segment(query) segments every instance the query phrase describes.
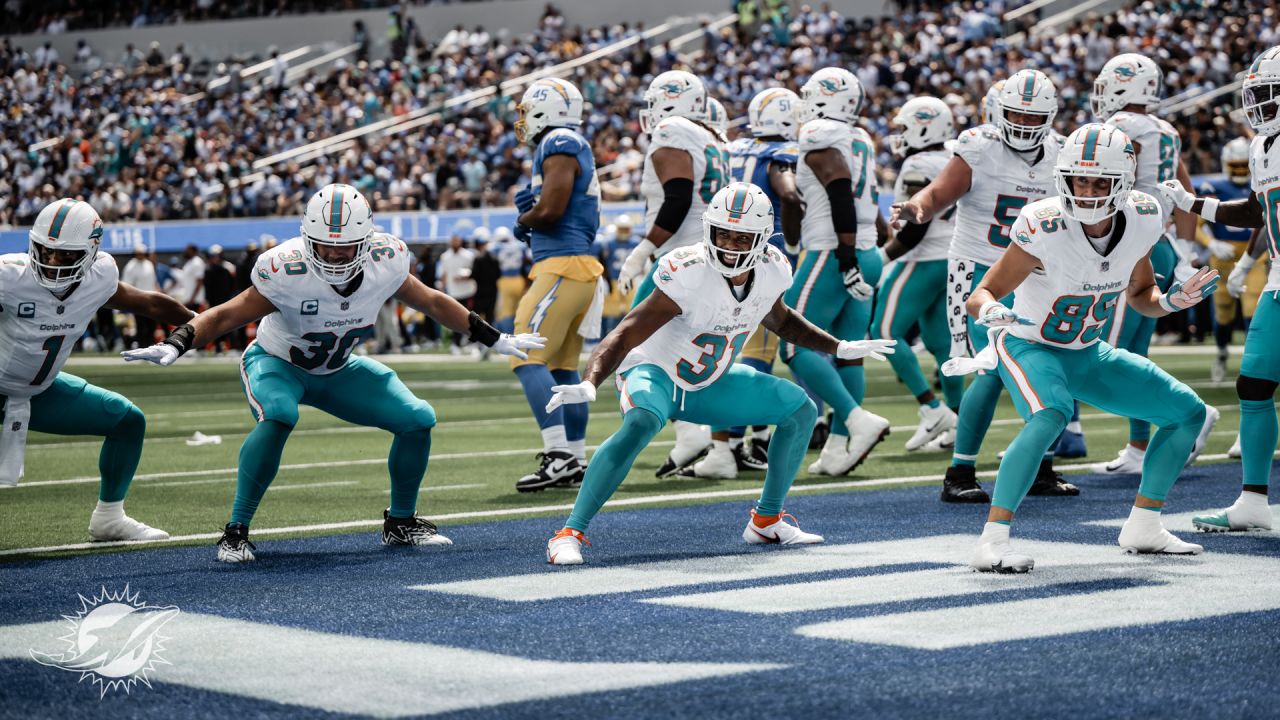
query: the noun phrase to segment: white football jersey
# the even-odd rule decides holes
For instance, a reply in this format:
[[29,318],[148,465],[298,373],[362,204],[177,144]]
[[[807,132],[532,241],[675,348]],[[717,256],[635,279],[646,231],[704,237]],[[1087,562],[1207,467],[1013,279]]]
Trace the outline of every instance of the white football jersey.
[[652,272],[657,287],[681,308],[681,313],[630,352],[620,365],[618,375],[638,365],[653,364],[663,368],[676,385],[687,391],[696,391],[713,383],[733,364],[751,334],[791,285],[792,268],[781,252],[770,245],[756,268],[749,292],[741,302],[736,298],[726,278],[710,265],[707,245],[700,243],[667,254],[656,261]]
[[820,119],[807,122],[801,129],[799,136],[800,159],[797,165],[796,186],[806,205],[802,224],[802,239],[804,248],[811,251],[834,250],[839,243],[832,222],[830,201],[826,189],[804,160],[808,153],[834,147],[839,150],[850,170],[854,193],[854,203],[857,222],[856,247],[861,250],[874,249],[877,243],[876,218],[879,212],[874,143],[864,129],[833,120]]
[[1010,331],[1015,337],[1056,347],[1085,348],[1100,340],[1116,310],[1117,302],[1127,291],[1132,273],[1138,262],[1143,261],[1162,235],[1164,223],[1159,204],[1149,194],[1133,191],[1114,219],[1115,226],[1106,253],[1100,253],[1085,235],[1081,225],[1063,214],[1060,196],[1026,205],[1011,228],[1012,237],[1020,248],[1039,259],[1041,268],[1028,277],[1015,291],[1014,312],[1033,321],[1033,325],[1012,325]]
[[1250,144],[1249,161],[1251,188],[1262,205],[1264,218],[1263,239],[1266,240],[1271,259],[1270,270],[1264,292],[1280,291],[1280,215],[1275,208],[1280,202],[1280,143],[1275,136],[1254,135]]
[[644,162],[641,189],[646,204],[645,215],[645,227],[652,228],[664,199],[664,189],[656,173],[652,159],[653,153],[662,148],[673,148],[688,153],[692,161],[694,184],[693,198],[688,213],[676,233],[657,249],[657,255],[661,256],[675,249],[701,242],[703,233],[702,218],[708,203],[719,190],[730,182],[729,154],[725,145],[712,131],[684,117],[671,116],[661,121],[651,135]]
[[60,299],[38,282],[32,273],[26,252],[0,255],[0,394],[31,397],[47,389],[65,363],[75,343],[84,333],[100,307],[118,291],[119,273],[115,260],[107,253],[99,252],[83,279],[65,299]]
[[[904,159],[895,182],[894,193],[895,203],[909,199],[905,181],[912,179],[914,185],[926,185],[939,175],[954,154],[950,149],[915,152]],[[935,214],[920,244],[898,259],[905,262],[946,259],[955,229],[956,208],[953,206]]]
[[1053,169],[1064,139],[1055,133],[1049,133],[1042,145],[1043,150],[1035,153],[1016,153],[1001,141],[999,130],[993,125],[987,124],[972,128],[960,134],[955,144],[955,154],[963,159],[971,170],[971,184],[967,193],[957,201],[954,233],[950,250],[951,255],[989,266],[994,265],[1010,242],[1009,229],[1023,206],[1056,195]]
[[330,374],[343,367],[353,348],[373,332],[378,313],[384,302],[398,291],[408,277],[414,259],[403,242],[392,236],[377,233],[373,239],[358,287],[347,296],[311,271],[305,259],[303,239],[295,238],[261,254],[256,262],[252,277],[253,286],[277,308],[260,322],[255,342],[269,353],[313,374]]
[[1105,122],[1120,129],[1136,144],[1137,164],[1134,189],[1152,195],[1161,206],[1166,221],[1170,220],[1174,207],[1156,189],[1157,185],[1167,180],[1176,179],[1180,155],[1181,141],[1177,130],[1168,122],[1147,114],[1122,111],[1115,114]]

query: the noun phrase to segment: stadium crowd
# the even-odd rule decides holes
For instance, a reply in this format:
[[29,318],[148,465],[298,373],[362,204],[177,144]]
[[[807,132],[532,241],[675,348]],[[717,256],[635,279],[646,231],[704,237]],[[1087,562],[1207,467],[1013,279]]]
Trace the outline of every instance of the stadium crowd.
[[[240,65],[219,66],[203,77],[185,49],[131,48],[121,58],[99,58],[83,43],[75,58],[59,58],[53,48],[0,44],[0,94],[13,99],[0,122],[0,225],[28,225],[40,208],[58,196],[84,196],[109,221],[297,214],[313,190],[330,182],[348,182],[363,190],[379,210],[460,208],[510,204],[510,192],[527,178],[529,153],[512,132],[514,98],[496,96],[477,106],[448,113],[409,132],[369,135],[338,153],[300,164],[286,161],[255,174],[254,161],[374,122],[438,107],[449,98],[567,60],[643,32],[643,26],[573,27],[550,5],[537,32],[511,38],[459,27],[431,40],[396,10],[391,14],[391,58],[370,57],[367,29],[354,27],[353,38],[363,43],[356,56],[290,82],[285,61],[279,59],[261,76],[239,79]],[[908,96],[928,93],[949,101],[961,127],[977,122],[980,100],[992,82],[1027,65],[1042,69],[1057,81],[1063,105],[1056,122],[1064,132],[1089,119],[1088,87],[1104,61],[1119,52],[1147,52],[1165,69],[1166,96],[1192,95],[1229,83],[1247,59],[1280,40],[1277,8],[1243,0],[1190,3],[1148,0],[1113,14],[1085,17],[1052,34],[1002,39],[1003,2],[906,2],[902,12],[875,19],[848,20],[826,7],[803,6],[794,14],[777,0],[742,0],[738,25],[704,33],[700,47],[651,46],[642,39],[623,50],[577,69],[573,78],[590,106],[586,133],[593,143],[606,200],[636,198],[645,142],[635,115],[650,76],[684,62],[738,118],[752,95],[770,83],[797,87],[813,69],[836,63],[851,67],[869,91],[864,123],[882,143],[882,184],[892,179],[887,145],[888,119]],[[1191,173],[1217,172],[1219,148],[1244,130],[1232,117],[1236,94],[1228,93],[1188,114],[1169,118],[1181,132]],[[234,81],[205,93],[209,79],[228,72]]]

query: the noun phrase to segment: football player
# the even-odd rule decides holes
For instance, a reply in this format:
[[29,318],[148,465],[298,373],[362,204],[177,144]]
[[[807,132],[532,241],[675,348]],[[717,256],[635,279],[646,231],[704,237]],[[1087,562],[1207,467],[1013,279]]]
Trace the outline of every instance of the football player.
[[[1189,191],[1192,187],[1187,167],[1180,160],[1181,139],[1173,125],[1148,113],[1160,100],[1163,72],[1150,58],[1134,53],[1126,53],[1113,58],[1104,65],[1096,79],[1090,100],[1096,120],[1117,127],[1129,137],[1137,155],[1135,189],[1158,198],[1166,221],[1175,223],[1178,242],[1185,246],[1192,242],[1195,234],[1195,218],[1181,211],[1174,217],[1174,207],[1156,190],[1157,184],[1176,179]],[[1110,345],[1146,356],[1156,320],[1126,308],[1126,300],[1122,295],[1118,302],[1120,308],[1106,337]],[[1110,474],[1136,474],[1142,472],[1144,454],[1151,436],[1150,423],[1131,417],[1129,441],[1114,460],[1098,465],[1094,471]],[[1178,247],[1166,234],[1157,244],[1152,254],[1152,263],[1161,289],[1166,290],[1178,278],[1185,280],[1192,270],[1187,262],[1180,270]],[[1221,413],[1211,406],[1206,411],[1206,422],[1188,462],[1194,461]]]
[[[645,275],[646,264],[676,249],[700,242],[702,230],[701,217],[712,197],[729,181],[729,155],[722,137],[706,123],[707,95],[702,81],[688,72],[672,69],[653,78],[644,95],[646,106],[639,114],[641,129],[650,135],[643,168],[641,190],[646,202],[646,235],[622,264],[617,281],[622,294],[628,294],[635,288],[633,307],[642,302],[655,287],[652,275]],[[709,428],[676,420],[676,444],[657,473],[660,478],[677,472],[695,460],[710,445]]]
[[165,531],[148,526],[126,515],[123,505],[142,453],[146,422],[143,412],[126,398],[61,370],[77,340],[83,335],[101,307],[115,308],[169,324],[185,323],[194,313],[164,293],[142,291],[120,281],[117,264],[109,254],[100,251],[104,223],[90,204],[65,197],[41,209],[29,234],[29,252],[0,255],[0,486],[16,485],[23,472],[26,438],[30,430],[60,435],[86,435],[104,437],[99,459],[100,480],[98,502],[89,519],[90,541],[164,540],[170,536]]
[[[1158,426],[1146,455],[1139,490],[1117,540],[1126,553],[1199,554],[1203,547],[1180,540],[1163,527],[1159,511],[1191,452],[1205,417],[1205,403],[1189,388],[1144,357],[1113,347],[1101,339],[1122,294],[1127,296],[1129,306],[1148,316],[1158,317],[1192,307],[1211,293],[1219,275],[1208,267],[1164,292],[1157,285],[1149,255],[1163,233],[1165,216],[1156,198],[1134,189],[1136,154],[1128,137],[1114,126],[1095,123],[1082,126],[1069,136],[1053,168],[1058,196],[1024,205],[1009,231],[1013,241],[970,296],[965,308],[979,325],[990,329],[991,343],[977,358],[953,360],[947,370],[997,369],[1026,425],[1010,445],[1000,465],[986,525],[970,563],[978,571],[1025,572],[1035,567],[1033,559],[1010,549],[1010,523],[1035,476],[1042,456],[1063,431],[1077,399],[1118,415],[1141,418]],[[1017,290],[1012,309],[998,300]]]
[[240,448],[236,495],[230,519],[217,543],[217,560],[232,563],[253,561],[255,547],[249,540],[249,525],[278,468],[283,448],[299,417],[299,405],[309,405],[353,424],[384,429],[394,434],[388,461],[391,483],[390,507],[384,511],[382,542],[387,545],[424,545],[451,544],[430,521],[415,514],[419,490],[428,462],[436,415],[430,404],[414,396],[390,368],[369,357],[351,357],[353,348],[371,334],[379,308],[392,297],[499,353],[519,357],[545,343],[538,335],[503,335],[449,296],[426,286],[411,271],[414,258],[400,239],[376,231],[369,204],[353,186],[331,183],[309,198],[298,236],[263,253],[254,264],[252,286],[228,302],[205,311],[173,331],[163,343],[123,353],[126,360],[143,360],[167,367],[185,352],[259,319],[257,336],[240,358],[239,373],[256,424]]
[[727,141],[730,124],[730,120],[726,109],[720,101],[708,96],[705,115],[702,122],[717,134],[721,141]]
[[[1239,438],[1242,461],[1242,491],[1236,502],[1221,512],[1193,518],[1193,524],[1202,531],[1270,530],[1273,522],[1267,496],[1273,456],[1279,433],[1273,397],[1280,381],[1280,306],[1280,219],[1275,208],[1280,202],[1280,125],[1280,45],[1260,53],[1245,74],[1241,90],[1243,110],[1255,134],[1249,147],[1249,168],[1252,193],[1236,201],[1195,197],[1177,182],[1166,181],[1159,189],[1177,208],[1236,228],[1262,228],[1261,239],[1270,253],[1271,267],[1259,305],[1247,333],[1237,385],[1241,413]],[[1234,266],[1227,284],[1240,289],[1261,248],[1253,248]]]
[[607,335],[631,306],[631,296],[621,293],[617,280],[622,264],[639,243],[633,232],[633,221],[629,215],[623,214],[617,217],[612,225],[613,233],[606,233],[605,239],[601,243],[600,258],[610,282],[610,289],[605,301],[603,316],[602,335]]
[[[955,155],[927,187],[908,200],[894,203],[890,223],[927,223],[955,204],[955,232],[949,249],[947,314],[951,336],[950,357],[963,357],[981,351],[987,344],[986,332],[964,314],[965,301],[1010,243],[1009,229],[1022,206],[1054,194],[1053,168],[1063,140],[1051,130],[1058,107],[1056,90],[1048,77],[1038,70],[1024,69],[1005,80],[999,94],[994,123],[972,128],[960,134],[955,145]],[[946,472],[941,498],[945,502],[986,503],[991,499],[976,481],[975,463],[1003,386],[994,373],[975,376],[962,396],[952,463]],[[1029,493],[1035,495],[1076,495],[1080,491],[1052,469],[1052,451],[1046,453]],[[1011,306],[1012,296],[1001,300]]]
[[513,332],[516,312],[520,300],[526,290],[525,266],[529,258],[529,249],[527,245],[515,239],[512,229],[501,225],[493,230],[493,240],[501,274],[498,283],[498,299],[495,325],[504,332]]
[[529,241],[534,261],[529,274],[533,283],[520,302],[516,317],[516,331],[548,337],[547,347],[530,351],[528,358],[512,358],[511,365],[522,386],[543,438],[544,450],[539,455],[539,468],[517,480],[516,489],[523,493],[580,483],[586,462],[585,439],[589,408],[578,406],[546,413],[552,385],[579,383],[578,362],[584,340],[578,331],[595,298],[597,280],[605,271],[593,251],[600,215],[600,192],[591,145],[576,130],[581,124],[584,105],[581,93],[572,83],[556,78],[542,78],[528,87],[518,107],[517,138],[535,148],[530,185],[516,194],[518,236]]
[[625,478],[635,459],[670,418],[722,425],[759,423],[777,426],[763,491],[742,535],[747,543],[812,544],[824,539],[786,522],[782,504],[806,452],[808,439],[816,419],[816,407],[799,386],[734,362],[752,330],[761,322],[788,341],[847,359],[881,355],[893,343],[879,340],[840,341],[815,327],[781,301],[790,285],[791,265],[767,240],[774,227],[773,211],[763,190],[746,183],[733,183],[714,195],[704,217],[704,241],[663,255],[652,271],[655,288],[592,353],[584,382],[556,387],[552,405],[591,402],[599,385],[616,370],[623,424],[595,453],[566,525],[547,544],[547,562],[559,565],[580,564],[587,525]]
[[[872,313],[875,283],[879,280],[882,262],[876,250],[879,214],[875,170],[875,146],[869,135],[856,125],[864,95],[860,81],[846,69],[830,67],[817,70],[801,88],[801,119],[796,185],[805,205],[801,234],[804,248],[786,302],[809,321],[843,340],[861,340],[867,336]],[[834,414],[831,431],[817,461],[809,467],[810,474],[843,475],[856,468],[889,433],[890,421],[861,407],[865,392],[865,377],[861,358],[838,358],[833,367],[828,356],[809,348],[782,342],[781,356],[796,376],[832,407]]]
[[[955,428],[964,386],[963,379],[943,375],[941,380],[947,404],[943,405],[934,394],[904,336],[917,323],[924,346],[934,356],[939,367],[949,358],[950,338],[946,314],[947,256],[954,230],[954,207],[945,209],[923,224],[908,223],[883,247],[884,261],[897,261],[881,281],[871,336],[897,341],[897,352],[889,359],[896,373],[919,404],[920,424],[905,445],[907,451],[916,451]],[[889,137],[893,153],[904,158],[895,185],[895,198],[908,198],[924,188],[943,171],[953,154],[944,144],[955,136],[953,114],[945,102],[932,97],[918,97],[907,100],[891,123],[901,128],[901,133]]]
[[[779,212],[774,215],[775,224],[769,242],[781,250],[789,246],[798,249],[803,204],[795,187],[795,164],[798,158],[796,109],[800,98],[785,88],[771,88],[758,93],[748,105],[748,129],[752,136],[738,139],[729,144],[731,177],[736,182],[748,182],[760,188]],[[745,442],[745,428],[713,428],[712,445],[706,456],[682,473],[706,478],[733,479],[739,470],[763,470],[767,468],[768,426],[754,427],[750,443]],[[752,333],[743,350],[740,361],[761,372],[771,374],[778,347],[778,336],[761,325]],[[791,250],[788,259],[796,253]]]

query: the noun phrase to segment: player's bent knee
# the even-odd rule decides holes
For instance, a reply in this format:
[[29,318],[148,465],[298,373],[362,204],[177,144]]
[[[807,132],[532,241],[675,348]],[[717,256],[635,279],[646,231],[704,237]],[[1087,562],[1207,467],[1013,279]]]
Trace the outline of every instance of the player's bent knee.
[[146,422],[144,413],[135,405],[126,401],[127,407],[111,431],[111,435],[119,437],[131,437],[140,440],[145,436]]
[[793,423],[798,427],[803,429],[807,427],[811,430],[816,424],[818,416],[816,404],[801,390],[801,401],[795,408],[787,419],[787,422]]
[[623,418],[623,424],[618,433],[625,433],[636,438],[644,437],[646,441],[659,433],[664,425],[664,420],[651,411],[641,407],[634,407],[626,412]]
[[1240,400],[1254,401],[1271,400],[1275,394],[1278,384],[1274,381],[1240,375],[1236,383],[1237,394]]
[[1060,432],[1065,429],[1069,418],[1072,413],[1069,409],[1065,414],[1062,409],[1056,408],[1046,408],[1032,414],[1031,418],[1044,418],[1038,422],[1049,423],[1056,429],[1055,432]]

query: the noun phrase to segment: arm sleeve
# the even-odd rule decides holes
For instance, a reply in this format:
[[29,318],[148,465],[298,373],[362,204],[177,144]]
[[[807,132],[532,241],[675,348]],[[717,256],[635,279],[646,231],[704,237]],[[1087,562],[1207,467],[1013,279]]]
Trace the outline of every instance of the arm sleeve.
[[693,180],[686,178],[673,178],[663,184],[664,198],[654,222],[656,226],[674,234],[678,231],[687,217],[692,204],[694,188]]

